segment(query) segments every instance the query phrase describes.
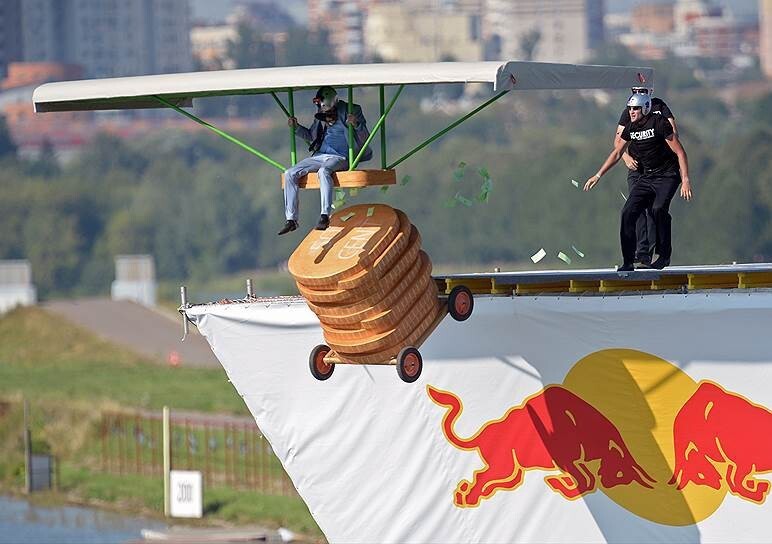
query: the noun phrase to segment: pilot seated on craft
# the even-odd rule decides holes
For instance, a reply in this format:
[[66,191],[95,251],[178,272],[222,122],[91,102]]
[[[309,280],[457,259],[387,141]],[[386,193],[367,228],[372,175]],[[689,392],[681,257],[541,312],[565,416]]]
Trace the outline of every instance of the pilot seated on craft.
[[[348,114],[348,103],[339,99],[334,88],[324,85],[318,91],[313,101],[317,108],[314,121],[310,128],[300,125],[295,117],[288,118],[288,126],[295,128],[295,133],[310,143],[309,150],[312,154],[284,172],[285,225],[277,234],[282,235],[297,229],[298,225],[299,192],[298,181],[309,173],[317,171],[320,185],[321,201],[321,214],[316,229],[321,230],[327,229],[332,208],[334,184],[333,172],[344,170],[348,168],[349,147],[348,142],[348,124],[354,127],[354,152],[356,156],[369,135],[362,109],[359,105],[354,104],[352,113]],[[363,154],[362,161],[370,160],[373,151],[368,147]]]

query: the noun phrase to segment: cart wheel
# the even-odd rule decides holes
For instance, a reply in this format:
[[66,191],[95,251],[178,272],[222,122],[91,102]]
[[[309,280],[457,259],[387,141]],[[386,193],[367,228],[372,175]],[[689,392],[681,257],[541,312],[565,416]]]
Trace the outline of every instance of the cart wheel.
[[318,380],[323,381],[329,378],[333,373],[335,365],[324,362],[324,357],[332,350],[326,345],[322,344],[316,346],[311,352],[309,358],[309,363],[311,374]]
[[466,286],[461,285],[453,288],[450,293],[448,299],[448,310],[452,318],[458,321],[464,321],[470,317],[472,313],[474,305],[474,301],[472,293]]
[[409,346],[402,349],[397,356],[397,372],[399,376],[404,382],[411,383],[417,380],[421,374],[423,365],[422,361],[422,357],[418,349],[411,346]]

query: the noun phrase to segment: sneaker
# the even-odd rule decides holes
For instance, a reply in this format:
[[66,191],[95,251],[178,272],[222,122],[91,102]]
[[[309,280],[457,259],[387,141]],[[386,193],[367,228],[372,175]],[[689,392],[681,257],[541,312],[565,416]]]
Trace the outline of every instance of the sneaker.
[[321,214],[318,222],[316,226],[316,230],[325,230],[329,227],[330,219],[329,221],[329,216],[326,214]]
[[278,233],[278,235],[282,235],[292,231],[296,230],[298,226],[297,221],[293,220],[286,220],[286,221],[283,227]]
[[624,263],[624,264],[617,267],[617,272],[625,272],[634,271],[634,265],[631,263]]
[[650,256],[641,256],[643,257],[636,258],[635,261],[634,266],[637,268],[650,268],[650,267],[652,260]]
[[651,268],[661,270],[670,265],[670,259],[666,259],[661,257],[659,257],[651,264]]

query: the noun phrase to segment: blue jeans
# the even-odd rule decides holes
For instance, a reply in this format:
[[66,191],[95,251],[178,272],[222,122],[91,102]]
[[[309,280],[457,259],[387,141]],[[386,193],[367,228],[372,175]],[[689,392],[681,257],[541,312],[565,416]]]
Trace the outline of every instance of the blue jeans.
[[334,184],[331,173],[347,169],[347,159],[338,155],[328,154],[318,154],[302,160],[284,172],[284,185],[285,219],[298,221],[299,195],[298,180],[309,173],[317,171],[320,184],[321,214],[331,215]]

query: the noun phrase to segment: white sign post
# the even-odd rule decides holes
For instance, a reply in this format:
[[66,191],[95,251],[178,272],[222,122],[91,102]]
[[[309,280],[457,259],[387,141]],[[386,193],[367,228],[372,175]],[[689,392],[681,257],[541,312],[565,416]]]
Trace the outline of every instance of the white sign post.
[[189,518],[201,518],[203,514],[203,500],[202,475],[200,471],[190,471],[172,470],[170,473],[170,513],[172,517]]

